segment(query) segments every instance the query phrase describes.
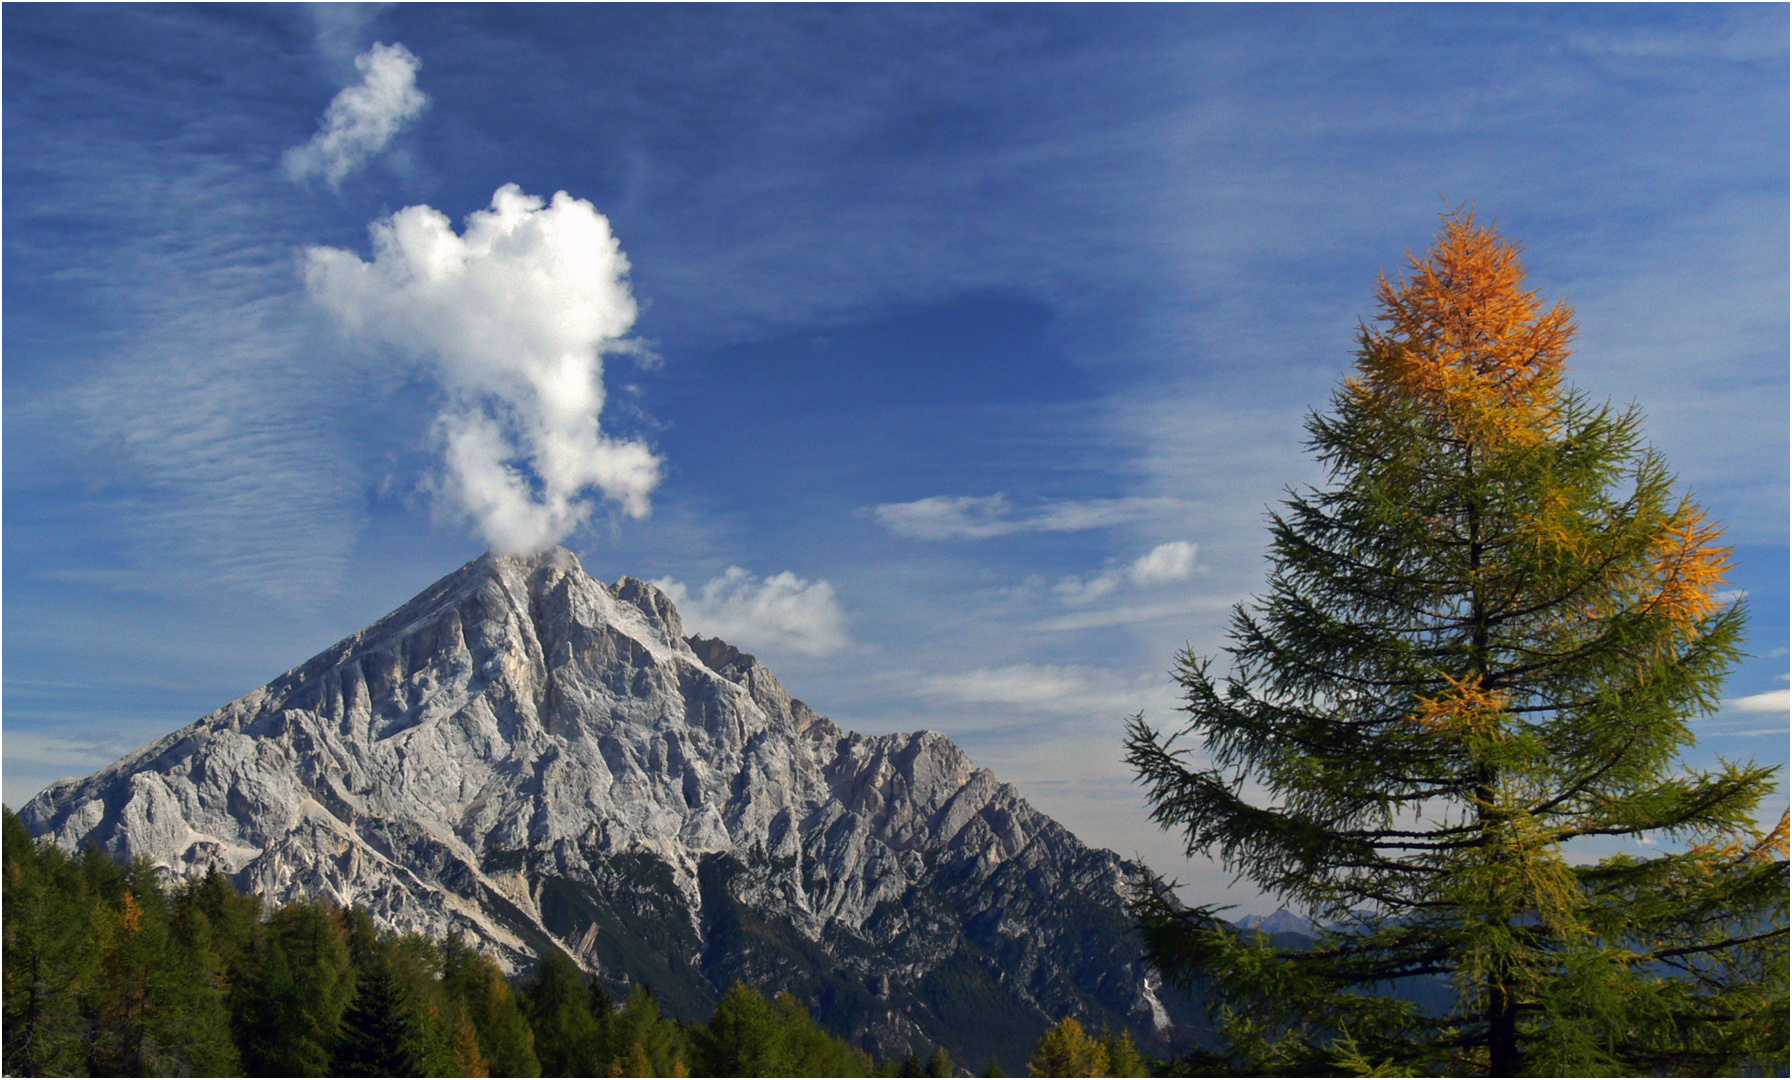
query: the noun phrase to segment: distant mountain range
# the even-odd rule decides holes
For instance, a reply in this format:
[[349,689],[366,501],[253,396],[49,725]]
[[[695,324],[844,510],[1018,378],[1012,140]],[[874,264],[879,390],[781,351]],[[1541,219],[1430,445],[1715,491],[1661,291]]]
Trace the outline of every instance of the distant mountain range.
[[274,903],[315,895],[363,906],[391,930],[466,934],[518,972],[545,950],[561,949],[616,990],[646,982],[670,1011],[703,1018],[734,980],[795,992],[824,1023],[881,1056],[939,1043],[961,1060],[1020,1068],[1044,1028],[1068,1014],[1095,1028],[1128,1026],[1150,1052],[1170,1053],[1206,1027],[1197,1003],[1167,990],[1143,963],[1122,904],[1131,863],[1087,846],[936,732],[870,736],[844,731],[790,695],[758,660],[720,640],[685,635],[677,610],[657,587],[625,576],[612,586],[591,578],[568,550],[533,557],[483,556],[442,579],[395,612],[288,673],[88,778],[55,783],[20,812],[29,828],[70,849],[93,842],[122,859],[142,855],[183,876],[217,870]]
[[1258,930],[1271,935],[1286,933],[1293,933],[1305,936],[1313,936],[1318,932],[1311,920],[1296,914],[1283,907],[1268,916],[1256,915],[1246,916],[1236,921],[1235,925],[1241,929]]

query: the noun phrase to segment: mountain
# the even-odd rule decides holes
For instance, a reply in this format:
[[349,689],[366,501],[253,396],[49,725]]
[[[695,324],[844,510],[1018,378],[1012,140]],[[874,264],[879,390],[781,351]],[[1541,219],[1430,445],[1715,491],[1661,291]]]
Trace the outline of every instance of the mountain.
[[1290,911],[1285,907],[1280,907],[1269,916],[1253,915],[1247,916],[1237,921],[1236,926],[1248,930],[1258,930],[1269,935],[1292,933],[1312,937],[1318,932],[1311,920]]
[[1145,968],[1121,904],[1131,864],[1085,845],[937,732],[868,736],[845,731],[789,695],[765,665],[721,640],[685,635],[676,607],[658,588],[627,576],[609,586],[589,576],[568,550],[533,557],[483,556],[442,579],[395,612],[273,681],[88,778],[52,784],[20,812],[29,829],[71,850],[92,842],[122,859],[141,855],[183,876],[218,870],[274,903],[312,895],[365,906],[385,928],[475,939],[515,972],[557,947],[619,991],[645,981],[672,1012],[703,1019],[735,979],[796,993],[824,1023],[885,1056],[932,1042],[977,1065],[994,1055],[1018,1068],[1046,1026],[1069,1014],[1094,1027],[1125,1025],[1157,1052],[1202,1025],[1197,1008]]

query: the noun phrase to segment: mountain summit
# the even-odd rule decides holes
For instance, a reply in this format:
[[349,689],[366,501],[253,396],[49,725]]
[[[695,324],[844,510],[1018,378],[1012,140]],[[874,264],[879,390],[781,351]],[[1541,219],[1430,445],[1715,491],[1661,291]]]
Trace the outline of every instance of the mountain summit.
[[1108,850],[1091,850],[936,732],[871,737],[845,731],[789,695],[765,665],[723,641],[686,635],[674,605],[656,586],[626,576],[609,586],[587,575],[574,555],[560,547],[535,557],[483,556],[442,579],[395,612],[288,673],[88,778],[52,784],[20,812],[29,829],[71,850],[91,842],[122,858],[143,856],[182,876],[217,870],[274,903],[311,895],[363,906],[391,930],[466,934],[516,971],[556,947],[616,988],[645,981],[672,1010],[700,1017],[736,979],[798,993],[823,1022],[886,1055],[930,1041],[974,1062],[995,1054],[1017,1066],[1045,1026],[1069,1014],[1094,1025],[1127,1026],[1159,1049],[1193,1010],[1143,966],[1121,904],[1130,866]]

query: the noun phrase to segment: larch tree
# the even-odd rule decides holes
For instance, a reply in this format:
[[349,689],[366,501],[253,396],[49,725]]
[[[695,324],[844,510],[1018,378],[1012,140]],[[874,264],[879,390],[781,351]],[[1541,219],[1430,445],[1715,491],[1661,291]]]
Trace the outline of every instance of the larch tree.
[[1088,1035],[1077,1020],[1067,1017],[1043,1035],[1029,1062],[1029,1077],[1101,1077],[1109,1074],[1108,1050],[1101,1041]]
[[[1643,442],[1638,411],[1594,404],[1564,384],[1573,313],[1525,288],[1519,248],[1458,210],[1403,280],[1379,282],[1379,322],[1360,331],[1356,371],[1308,423],[1309,445],[1329,474],[1324,487],[1293,494],[1272,520],[1267,593],[1234,611],[1226,674],[1186,649],[1176,663],[1189,721],[1170,734],[1133,719],[1126,748],[1159,825],[1182,833],[1189,855],[1207,855],[1320,921],[1312,947],[1288,951],[1226,925],[1215,908],[1185,908],[1162,879],[1146,877],[1134,902],[1152,959],[1167,976],[1215,995],[1235,1064],[1260,1072],[1360,1071],[1569,1075],[1784,1070],[1787,1050],[1787,822],[1761,818],[1778,770],[1749,763],[1690,768],[1691,720],[1714,710],[1743,637],[1744,609],[1717,593],[1731,559],[1718,527],[1676,487],[1662,457]],[[1421,983],[1447,984],[1446,1007],[1415,1005]]]

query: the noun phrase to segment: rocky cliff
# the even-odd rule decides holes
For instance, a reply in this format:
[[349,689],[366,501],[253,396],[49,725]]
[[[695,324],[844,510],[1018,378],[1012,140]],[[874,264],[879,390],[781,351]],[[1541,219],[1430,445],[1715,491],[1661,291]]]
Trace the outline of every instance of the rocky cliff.
[[1091,850],[936,732],[871,737],[844,731],[791,696],[759,661],[719,640],[686,635],[671,601],[652,585],[626,577],[609,586],[588,576],[572,554],[559,548],[534,558],[484,556],[449,575],[397,611],[294,670],[86,779],[58,782],[22,809],[25,824],[70,849],[93,842],[120,857],[144,856],[182,876],[217,869],[273,902],[318,895],[365,907],[393,930],[467,934],[518,971],[543,950],[558,947],[617,988],[645,980],[673,1011],[701,1018],[735,978],[798,993],[823,1021],[882,1054],[937,1041],[968,1062],[998,1054],[1014,1069],[1047,1023],[1072,1014],[1095,1026],[1124,1024],[1161,1049],[1193,1011],[1141,965],[1120,904],[1129,866],[1109,851]]

